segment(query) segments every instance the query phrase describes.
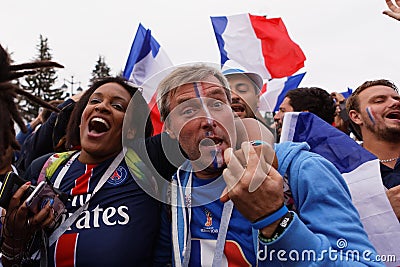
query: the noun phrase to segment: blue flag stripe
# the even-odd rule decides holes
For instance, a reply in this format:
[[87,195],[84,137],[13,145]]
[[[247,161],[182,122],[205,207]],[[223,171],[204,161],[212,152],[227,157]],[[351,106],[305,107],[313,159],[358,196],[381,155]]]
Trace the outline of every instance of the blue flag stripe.
[[311,151],[322,156],[334,164],[337,169],[342,173],[347,173],[352,171],[364,163],[376,159],[376,157],[371,153],[364,149],[347,135],[324,121],[314,114],[308,112],[304,112],[299,114],[293,138],[293,142],[307,142],[311,148]]
[[343,96],[343,97],[347,99],[352,93],[353,90],[351,88],[347,88],[349,89],[345,92],[340,92]]
[[225,30],[227,26],[228,21],[227,17],[223,16],[219,16],[221,17],[211,17],[211,19],[215,34],[220,52],[221,58],[221,66],[223,66],[227,60],[229,60],[227,53],[228,52],[224,49],[225,43],[225,42],[222,36],[222,35]]
[[305,73],[300,73],[302,74],[299,74],[288,77],[288,79],[285,83],[284,87],[279,95],[277,99],[276,105],[274,109],[274,112],[277,112],[279,109],[279,107],[283,101],[287,92],[298,87],[300,83],[305,75]]
[[135,64],[139,62],[151,52],[153,57],[154,57],[158,54],[160,47],[159,43],[155,39],[151,34],[150,30],[144,28],[144,26],[140,23],[137,30],[134,40],[131,47],[130,53],[127,60],[123,74],[123,76],[128,80],[132,72]]

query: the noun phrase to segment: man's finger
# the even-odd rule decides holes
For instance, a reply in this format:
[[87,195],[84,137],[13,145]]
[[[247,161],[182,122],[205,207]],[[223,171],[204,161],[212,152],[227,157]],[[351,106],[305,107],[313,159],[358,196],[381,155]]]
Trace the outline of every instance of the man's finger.
[[[253,168],[253,164],[250,164],[249,168],[252,168],[251,170],[254,170],[251,175],[251,177],[247,177],[245,178],[250,178],[248,191],[252,193],[253,192],[257,190],[265,180],[267,177],[268,170],[270,165],[266,163],[265,159],[265,155],[263,155],[263,153],[267,153],[267,146],[263,149],[264,145],[253,147],[255,146],[250,145],[249,147],[248,145],[249,151],[249,162],[255,163],[255,168]],[[257,153],[256,149],[260,151]]]
[[230,198],[228,194],[228,189],[226,186],[221,194],[220,199],[220,200],[223,204],[224,203],[230,200]]
[[[223,179],[224,179],[227,186],[227,189],[230,191],[239,181],[241,179],[244,172],[244,169],[241,167],[242,170],[240,171],[231,171],[233,170],[229,168],[225,168],[223,172]],[[241,166],[240,164],[238,163],[240,166]]]

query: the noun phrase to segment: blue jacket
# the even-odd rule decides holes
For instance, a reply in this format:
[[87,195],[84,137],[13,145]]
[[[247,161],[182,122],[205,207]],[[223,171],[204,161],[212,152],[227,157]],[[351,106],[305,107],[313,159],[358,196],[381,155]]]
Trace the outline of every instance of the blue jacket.
[[[297,143],[287,142],[282,144],[276,144],[275,149],[279,164],[278,171],[281,175],[287,177],[296,210],[293,221],[281,236],[276,240],[267,244],[258,240],[258,233],[252,228],[253,236],[254,251],[258,256],[258,266],[384,266],[383,263],[375,261],[377,254],[364,231],[357,212],[351,201],[350,193],[344,180],[336,168],[329,162],[320,156],[309,151],[309,146],[305,143]],[[170,221],[164,216],[160,239],[160,243],[155,262],[162,265],[171,259],[172,246],[168,243],[171,238],[171,228]],[[188,226],[179,222],[178,229],[185,231]],[[172,240],[173,242],[182,244],[182,240]],[[178,235],[178,239],[183,235]]]

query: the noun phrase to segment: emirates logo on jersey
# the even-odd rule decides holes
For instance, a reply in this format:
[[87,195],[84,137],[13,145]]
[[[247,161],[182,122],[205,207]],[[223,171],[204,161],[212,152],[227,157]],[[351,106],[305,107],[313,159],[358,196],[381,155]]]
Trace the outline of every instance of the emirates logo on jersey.
[[107,181],[109,184],[113,185],[117,185],[121,184],[126,180],[127,176],[127,171],[123,166],[119,166],[114,172],[111,176]]

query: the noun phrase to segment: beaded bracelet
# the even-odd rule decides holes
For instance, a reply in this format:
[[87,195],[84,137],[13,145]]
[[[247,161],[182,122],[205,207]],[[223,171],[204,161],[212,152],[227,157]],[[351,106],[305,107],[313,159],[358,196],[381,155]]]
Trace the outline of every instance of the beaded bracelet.
[[282,207],[270,215],[260,219],[255,222],[252,223],[252,227],[258,230],[266,227],[270,225],[276,221],[284,216],[288,211],[287,207],[284,204]]

